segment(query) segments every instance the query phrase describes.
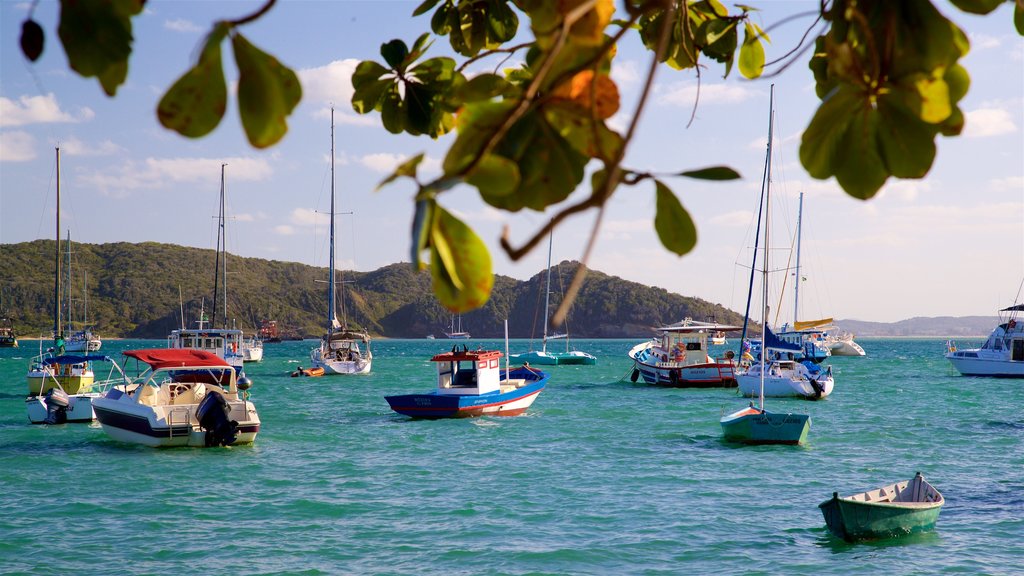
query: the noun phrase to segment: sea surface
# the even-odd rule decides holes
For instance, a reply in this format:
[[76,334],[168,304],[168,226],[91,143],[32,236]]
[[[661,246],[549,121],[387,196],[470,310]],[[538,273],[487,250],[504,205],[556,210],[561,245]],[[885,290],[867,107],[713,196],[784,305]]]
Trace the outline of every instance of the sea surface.
[[[390,412],[384,395],[429,390],[435,386],[431,355],[451,348],[451,340],[376,340],[372,375],[305,379],[288,377],[299,363],[307,365],[313,341],[267,344],[263,363],[245,365],[263,427],[253,446],[161,450],[114,442],[96,425],[29,425],[24,407],[25,373],[37,343],[0,351],[0,574],[469,574],[1021,574],[1024,547],[1024,381],[960,377],[943,357],[942,340],[864,340],[867,358],[832,358],[836,391],[824,401],[767,399],[769,410],[809,413],[813,421],[806,446],[743,447],[722,442],[719,417],[748,403],[731,390],[660,389],[630,382],[627,352],[637,340],[578,340],[574,345],[599,357],[597,366],[550,367],[551,382],[524,417],[415,421]],[[844,495],[911,478],[919,470],[947,499],[935,531],[892,540],[849,545],[829,535],[817,505],[837,491]],[[105,341],[103,351],[120,359],[122,349],[165,346],[163,341]],[[504,348],[500,341],[473,339],[467,345]],[[512,353],[528,350],[527,340],[512,341]]]

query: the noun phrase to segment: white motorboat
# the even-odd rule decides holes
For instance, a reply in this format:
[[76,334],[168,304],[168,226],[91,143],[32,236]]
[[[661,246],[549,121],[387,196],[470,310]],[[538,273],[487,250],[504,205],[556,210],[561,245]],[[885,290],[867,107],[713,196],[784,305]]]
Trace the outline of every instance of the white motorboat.
[[233,367],[218,356],[201,350],[179,349],[145,349],[126,351],[125,355],[148,365],[127,392],[118,387],[92,402],[97,417],[104,431],[115,440],[155,447],[193,446],[198,447],[223,446],[252,443],[260,429],[260,420],[255,407],[248,399],[249,380],[237,375]]
[[[92,402],[108,393],[112,389],[119,387],[123,391],[130,382],[120,367],[111,358],[101,355],[75,356],[62,355],[50,359],[48,364],[53,369],[42,374],[43,382],[41,386],[47,392],[27,396],[25,402],[29,421],[34,424],[58,424],[80,422],[92,422],[95,418]],[[105,362],[112,365],[106,379],[94,381],[88,386],[78,388],[77,392],[69,393],[65,390],[57,376],[63,368],[84,365],[93,367],[95,362]]]
[[[739,392],[745,396],[754,397],[760,395],[762,371],[764,375],[763,384],[765,397],[800,397],[810,399],[824,398],[832,393],[834,386],[834,380],[831,373],[831,365],[823,369],[808,361],[802,362],[792,360],[776,360],[768,362],[753,364],[746,372],[737,376]],[[811,372],[816,368],[818,372]]]
[[263,342],[259,337],[253,336],[244,340],[242,344],[241,351],[243,362],[261,362],[263,358]]
[[370,337],[366,332],[348,328],[344,302],[344,293],[342,293],[342,318],[344,322],[339,322],[336,310],[335,227],[334,125],[332,107],[331,128],[331,189],[330,234],[328,292],[328,313],[327,330],[318,347],[311,350],[310,357],[314,368],[322,368],[327,375],[367,374],[372,370],[372,353],[370,349]]
[[1024,318],[1020,318],[1020,313],[1024,311],[1024,304],[1016,304],[1000,311],[1000,324],[995,327],[981,348],[961,349],[952,341],[948,342],[945,356],[963,376],[978,376],[1024,378]]
[[866,356],[866,352],[854,339],[854,334],[847,332],[841,332],[836,329],[830,329],[825,331],[825,343],[829,348],[832,356]]

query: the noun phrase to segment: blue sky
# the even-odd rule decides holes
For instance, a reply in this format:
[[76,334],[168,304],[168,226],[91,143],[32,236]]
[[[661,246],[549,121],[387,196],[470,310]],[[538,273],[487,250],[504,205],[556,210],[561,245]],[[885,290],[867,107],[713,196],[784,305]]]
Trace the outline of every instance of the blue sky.
[[[43,58],[29,65],[16,47],[28,2],[0,1],[0,245],[53,237],[55,145],[62,149],[62,225],[76,241],[91,243],[156,241],[213,249],[221,164],[227,162],[228,250],[238,255],[326,266],[326,215],[329,195],[330,105],[336,105],[337,190],[343,216],[339,217],[339,267],[365,271],[408,259],[412,187],[400,182],[374,193],[377,183],[405,158],[425,151],[427,173],[436,175],[452,136],[436,141],[386,133],[376,115],[359,116],[352,112],[350,75],[359,59],[379,59],[379,45],[395,37],[410,43],[430,26],[428,17],[410,17],[418,2],[286,1],[241,32],[299,73],[305,91],[281,143],[264,151],[251,148],[243,136],[233,96],[224,120],[211,136],[189,141],[161,127],[154,112],[161,95],[191,64],[213,21],[250,14],[261,2],[150,2],[135,23],[135,45],[128,80],[113,99],[105,97],[96,81],[72,75],[56,36],[57,2],[40,2],[35,15],[49,37]],[[805,192],[800,318],[832,316],[889,322],[916,316],[989,315],[1013,302],[1024,278],[1024,43],[1014,31],[1009,3],[985,18],[963,14],[940,1],[940,9],[968,33],[973,48],[964,61],[973,83],[962,103],[968,122],[962,138],[939,138],[937,161],[925,180],[891,181],[875,199],[865,202],[845,196],[833,181],[812,180],[798,163],[799,138],[817,106],[812,77],[803,58],[772,80],[745,81],[736,71],[726,80],[714,65],[703,76],[701,103],[689,128],[696,79],[693,73],[659,69],[654,92],[625,163],[631,168],[667,172],[727,163],[745,176],[738,182],[667,181],[698,222],[699,242],[693,253],[679,259],[662,248],[653,231],[654,187],[624,188],[611,202],[589,265],[608,274],[698,297],[742,311],[767,134],[769,83],[776,85],[773,269],[785,267],[795,226],[798,194]],[[496,272],[525,280],[546,266],[546,250],[540,249],[515,263],[497,246],[502,226],[508,224],[514,244],[529,238],[548,216],[530,211],[509,215],[489,208],[467,187],[446,194],[441,203],[471,224],[491,249]],[[621,44],[614,75],[624,99],[613,125],[623,127],[635,104],[649,55],[633,39]],[[595,219],[592,213],[573,218],[555,232],[554,260],[580,259]],[[770,30],[769,61],[792,48],[811,21],[804,18]],[[793,13],[814,10],[818,1],[762,2],[761,24],[766,27]],[[792,279],[781,296],[780,321],[792,319]],[[229,83],[237,77],[230,51],[224,53]],[[448,54],[447,40],[439,40],[427,54]],[[492,58],[474,71],[498,65]],[[785,289],[777,283],[772,299]]]

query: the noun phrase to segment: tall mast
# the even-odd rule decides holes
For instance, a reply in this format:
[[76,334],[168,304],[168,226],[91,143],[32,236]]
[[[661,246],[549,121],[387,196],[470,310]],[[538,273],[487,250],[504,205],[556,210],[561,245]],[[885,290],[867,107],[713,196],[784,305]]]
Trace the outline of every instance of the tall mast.
[[802,229],[802,207],[804,194],[802,191],[799,197],[797,227],[796,261],[795,274],[795,289],[793,319],[793,329],[796,330],[796,325],[798,318],[799,288],[801,279],[800,274],[801,233]]
[[773,135],[774,109],[773,105],[774,95],[774,83],[770,89],[770,112],[768,138],[766,172],[766,178],[764,187],[765,195],[765,219],[763,264],[762,319],[760,387],[760,409],[764,410],[764,389],[765,359],[768,353],[766,336],[768,317],[768,276],[769,264],[770,212],[771,155]]
[[[225,168],[226,164],[222,162],[221,169],[221,179],[219,205],[218,226],[218,233],[216,250],[215,265],[213,303],[213,313],[212,320],[210,324],[212,328],[217,326],[217,310],[218,296],[220,292],[221,278],[221,260],[224,225],[224,196]],[[226,272],[223,277],[226,284]],[[225,302],[225,317],[226,315],[226,301]],[[226,289],[224,295],[226,300]],[[226,317],[224,321],[226,326]]]
[[[764,208],[766,192],[770,173],[771,139],[771,117],[772,113],[770,111],[769,141],[767,147],[766,158],[762,184],[761,194],[759,205],[752,262],[750,272],[748,287],[748,292],[744,317],[744,321],[740,341],[739,357],[742,358],[743,350],[743,346],[746,340],[748,326],[749,322],[752,299],[752,293],[755,274],[758,248],[758,244],[761,232],[762,213]],[[774,84],[771,85],[770,107],[771,111],[771,98],[773,98],[773,92]]]
[[219,236],[221,237],[220,246],[222,254],[222,267],[221,271],[222,277],[223,316],[222,321],[222,327],[227,328],[228,309],[227,290],[227,262],[226,239],[226,184],[225,171],[226,163],[222,163],[220,210],[220,227]]
[[331,188],[330,215],[330,238],[329,261],[328,298],[329,302],[328,323],[328,335],[332,334],[336,323],[337,324],[335,294],[335,159],[334,126],[334,109],[332,106],[331,111]]
[[66,284],[65,284],[67,295],[67,319],[69,336],[72,331],[72,307],[71,262],[71,251],[70,230],[67,231],[66,250]]
[[60,155],[59,146],[56,149],[56,196],[55,259],[54,298],[54,332],[55,339],[58,337],[63,338],[63,330],[61,316],[61,298],[60,285],[61,265],[59,239],[60,223]]
[[547,283],[545,295],[545,318],[543,332],[542,348],[543,352],[546,352],[546,345],[548,329],[548,320],[550,291],[551,275],[551,261],[553,238],[553,226],[549,233],[549,248],[547,266]]

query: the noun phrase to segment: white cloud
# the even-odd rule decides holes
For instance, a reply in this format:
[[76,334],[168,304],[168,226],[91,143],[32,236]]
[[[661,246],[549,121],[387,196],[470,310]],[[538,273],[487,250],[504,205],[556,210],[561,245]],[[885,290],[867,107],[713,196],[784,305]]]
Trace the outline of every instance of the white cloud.
[[[381,153],[364,155],[355,161],[376,172],[383,174],[391,174],[402,163],[409,159],[411,156],[401,154]],[[427,156],[421,162],[418,168],[421,175],[435,173],[439,173],[441,169],[441,164],[440,160]]]
[[29,133],[21,131],[5,131],[0,133],[0,162],[27,162],[35,159],[36,155],[34,147],[34,139]]
[[105,156],[117,154],[125,152],[125,149],[109,140],[104,141],[98,144],[86,144],[77,138],[73,137],[59,143],[62,152],[66,152],[69,156]]
[[1000,47],[1002,43],[1000,38],[980,33],[970,35],[971,50],[982,50],[996,48]]
[[919,197],[922,192],[927,193],[931,188],[930,181],[910,179],[890,179],[879,191],[875,197],[876,201],[885,198],[890,197],[903,202],[912,202]]
[[1011,176],[1004,178],[990,180],[990,185],[993,190],[998,192],[1007,191],[1012,191],[1020,193],[1024,190],[1024,177],[1018,176]]
[[[700,105],[734,104],[750,100],[758,95],[758,91],[738,85],[713,84],[702,84],[699,89]],[[698,88],[697,83],[683,82],[677,82],[658,87],[656,91],[657,97],[656,101],[660,104],[684,107],[692,107],[697,100]]]
[[23,96],[16,101],[0,96],[0,126],[18,126],[45,123],[89,121],[96,115],[90,108],[81,108],[76,118],[67,112],[61,110],[53,93],[42,96]]
[[742,210],[730,212],[712,217],[709,221],[712,225],[727,227],[744,227],[749,225],[755,216],[751,211]]
[[298,74],[303,90],[303,100],[320,105],[333,104],[337,108],[350,102],[354,92],[351,80],[352,75],[360,60],[356,59],[335,60],[325,66],[299,70]]
[[1007,110],[999,108],[983,108],[966,113],[965,127],[963,133],[965,137],[983,137],[1001,135],[1016,132],[1017,128],[1010,114]]
[[288,225],[278,225],[273,228],[274,232],[279,235],[287,236],[294,235],[295,231],[293,227]]
[[190,33],[199,33],[203,31],[203,28],[191,21],[178,18],[180,19],[168,20],[164,21],[164,28],[175,32]]
[[639,83],[641,76],[639,69],[639,64],[633,60],[625,60],[621,62],[616,61],[611,70],[611,77],[620,89],[625,89],[634,86]]
[[205,185],[214,189],[219,188],[219,178],[221,162],[228,165],[226,170],[228,183],[263,180],[271,175],[272,169],[265,160],[249,158],[228,158],[224,159],[202,158],[172,158],[168,159],[148,158],[141,165],[130,161],[117,168],[87,173],[79,176],[79,180],[98,189],[104,195],[122,197],[135,190],[164,189],[176,184],[200,184],[201,186],[187,188],[199,190]]
[[232,216],[231,218],[236,221],[241,222],[253,222],[257,219],[254,215],[247,213],[243,213]]
[[297,226],[306,227],[317,225],[326,225],[329,221],[329,214],[326,212],[318,212],[314,210],[303,208],[297,208],[292,211],[288,221]]

